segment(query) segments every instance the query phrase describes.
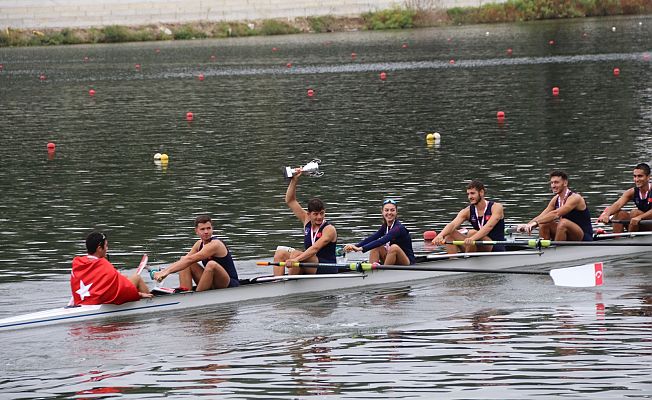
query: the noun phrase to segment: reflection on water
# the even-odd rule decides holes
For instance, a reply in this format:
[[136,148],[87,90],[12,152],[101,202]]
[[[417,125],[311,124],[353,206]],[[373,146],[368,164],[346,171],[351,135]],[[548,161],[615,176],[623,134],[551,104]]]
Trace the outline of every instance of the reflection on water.
[[[299,200],[322,196],[342,242],[352,242],[377,228],[381,199],[390,196],[399,200],[401,219],[417,239],[424,230],[441,229],[466,203],[465,182],[473,177],[486,181],[489,197],[504,203],[509,224],[520,222],[540,211],[550,197],[545,174],[554,167],[569,170],[572,188],[582,193],[595,211],[614,201],[631,183],[631,165],[652,159],[652,65],[645,55],[652,51],[651,17],[561,21],[392,32],[257,38],[237,40],[17,49],[0,49],[3,171],[0,175],[0,317],[61,305],[69,291],[67,279],[73,254],[83,253],[83,238],[92,227],[108,233],[112,260],[119,268],[134,268],[145,251],[153,264],[168,263],[185,253],[195,240],[192,222],[196,212],[212,213],[218,234],[230,246],[243,277],[264,273],[252,260],[270,257],[277,244],[301,244],[301,230],[282,200],[286,186],[280,168],[321,158],[324,177],[300,181]],[[243,398],[352,397],[422,397],[471,398],[640,397],[652,391],[650,359],[651,298],[648,260],[624,259],[607,266],[607,284],[598,290],[558,288],[542,277],[468,275],[380,289],[319,294],[3,334],[0,392],[7,397],[100,397],[116,393],[133,398],[202,396]],[[441,132],[441,141],[429,144],[424,133]],[[169,163],[154,163],[153,154],[167,152]],[[497,110],[506,112],[505,121],[496,120]],[[47,152],[48,142],[56,143],[56,150]]]

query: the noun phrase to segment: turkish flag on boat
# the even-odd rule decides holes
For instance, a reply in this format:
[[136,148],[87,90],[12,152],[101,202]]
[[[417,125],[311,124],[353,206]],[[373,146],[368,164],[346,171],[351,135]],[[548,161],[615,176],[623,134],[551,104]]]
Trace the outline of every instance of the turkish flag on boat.
[[116,270],[114,266],[106,259],[86,255],[73,258],[71,277],[70,281],[72,294],[75,305],[116,304],[139,300],[140,296],[134,284]]

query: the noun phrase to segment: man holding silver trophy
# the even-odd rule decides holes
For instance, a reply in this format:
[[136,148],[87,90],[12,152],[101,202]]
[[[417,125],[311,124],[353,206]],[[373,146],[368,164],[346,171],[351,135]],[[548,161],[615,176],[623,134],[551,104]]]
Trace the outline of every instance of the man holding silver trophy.
[[[274,262],[285,262],[287,266],[294,262],[315,263],[336,263],[336,254],[337,232],[334,226],[325,219],[325,205],[319,198],[312,198],[307,204],[307,209],[303,208],[296,199],[296,190],[299,178],[305,173],[311,176],[320,176],[324,174],[318,171],[319,160],[313,160],[302,168],[284,167],[284,176],[290,180],[286,193],[285,202],[302,224],[304,233],[304,251],[285,246],[278,246],[274,256]],[[326,274],[339,272],[337,267],[329,267],[321,266],[317,268],[307,267],[288,267],[288,274],[292,275],[303,274]],[[274,266],[274,276],[285,275],[285,266]]]

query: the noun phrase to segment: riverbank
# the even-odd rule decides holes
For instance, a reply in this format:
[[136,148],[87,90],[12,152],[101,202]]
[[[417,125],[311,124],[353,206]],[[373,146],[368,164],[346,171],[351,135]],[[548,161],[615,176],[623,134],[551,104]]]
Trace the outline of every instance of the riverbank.
[[133,42],[217,38],[304,33],[315,33],[369,30],[403,29],[463,24],[517,22],[547,19],[572,18],[619,15],[652,14],[652,2],[648,0],[590,0],[552,3],[546,0],[510,0],[503,3],[491,3],[478,7],[457,7],[446,9],[434,9],[431,2],[407,1],[406,6],[365,13],[355,17],[329,15],[288,19],[266,19],[239,21],[202,21],[173,24],[154,24],[133,26],[113,25],[103,27],[48,29],[39,30],[6,28],[0,31],[0,47]]

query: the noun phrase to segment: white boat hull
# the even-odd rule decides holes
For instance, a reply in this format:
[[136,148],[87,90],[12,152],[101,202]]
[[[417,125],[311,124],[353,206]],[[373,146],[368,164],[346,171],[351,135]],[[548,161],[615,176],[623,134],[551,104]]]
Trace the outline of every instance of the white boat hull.
[[[244,301],[325,291],[340,291],[344,289],[392,284],[401,282],[420,281],[447,275],[464,273],[456,271],[373,271],[363,274],[356,272],[346,273],[356,275],[348,279],[338,279],[321,275],[311,279],[291,279],[277,281],[246,284],[236,288],[198,292],[186,292],[170,295],[165,295],[120,305],[109,304],[59,308],[7,318],[0,320],[0,331],[120,316],[134,315],[159,311],[168,311]],[[619,257],[651,251],[652,235],[644,235],[631,238],[626,238],[627,242],[639,242],[641,246],[564,246],[544,249],[543,253],[534,255],[509,255],[494,257],[475,257],[429,261],[418,265],[451,268],[472,268],[503,269],[548,264],[561,266],[583,260],[602,261],[607,258]]]

